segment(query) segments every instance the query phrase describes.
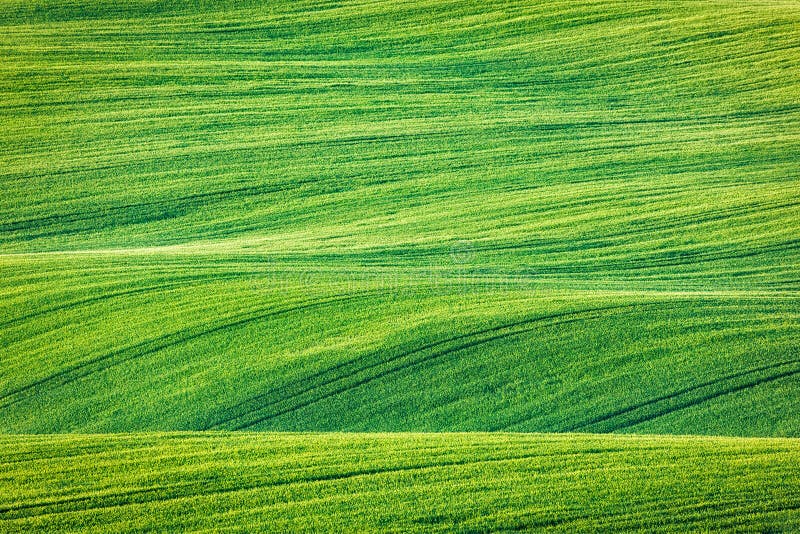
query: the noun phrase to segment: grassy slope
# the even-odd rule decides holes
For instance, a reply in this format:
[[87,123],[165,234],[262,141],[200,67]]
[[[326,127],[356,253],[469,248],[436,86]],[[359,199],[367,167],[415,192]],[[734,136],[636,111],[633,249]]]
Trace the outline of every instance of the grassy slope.
[[25,532],[35,529],[96,532],[181,531],[208,528],[234,528],[243,531],[374,531],[382,529],[404,532],[515,530],[533,528],[569,531],[606,530],[681,531],[789,531],[800,528],[800,447],[795,440],[716,438],[486,434],[321,434],[244,434],[228,435],[168,434],[85,436],[0,437],[0,455],[4,462],[0,477],[0,530]]
[[[74,263],[62,259],[52,280],[42,279],[43,267],[11,273],[44,289],[30,317],[6,323],[3,336],[17,351],[6,355],[2,371],[7,385],[1,399],[4,429],[17,432],[124,431],[132,429],[447,430],[487,430],[696,432],[765,435],[797,435],[798,354],[796,298],[738,292],[693,294],[661,292],[635,293],[540,289],[523,282],[489,287],[473,282],[451,283],[400,279],[389,289],[381,279],[344,283],[331,273],[316,274],[307,284],[273,266],[244,262],[233,269],[229,263],[180,258],[143,267],[138,257],[125,261],[86,257]],[[23,282],[16,283],[19,302],[30,302],[31,296]]]
[[[0,1],[0,431],[21,433],[231,429],[416,431],[481,430],[695,433],[768,436],[800,436],[800,266],[797,153],[800,148],[800,15],[792,1],[552,2],[231,2]],[[368,529],[501,528],[798,529],[798,445],[792,440],[613,436],[152,434],[0,437],[0,529],[176,530],[209,527]]]
[[378,2],[355,4],[281,2],[203,6],[142,2],[4,2],[0,17],[0,184],[0,429],[12,432],[107,431],[232,428],[311,430],[568,430],[797,436],[800,369],[798,206],[800,15],[790,2],[512,2],[508,3]]

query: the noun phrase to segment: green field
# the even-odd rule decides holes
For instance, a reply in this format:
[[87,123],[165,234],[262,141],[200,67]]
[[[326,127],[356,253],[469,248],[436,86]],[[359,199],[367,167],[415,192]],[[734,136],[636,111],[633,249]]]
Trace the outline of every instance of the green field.
[[555,1],[222,1],[0,0],[0,483],[0,530],[267,528],[278,530],[565,528],[794,530],[800,522],[800,264],[800,2],[792,0]]
[[474,532],[543,529],[572,532],[589,530],[698,531],[740,530],[794,531],[800,527],[800,445],[793,439],[761,439],[511,434],[292,434],[253,433],[213,434],[174,434],[58,435],[0,438],[4,473],[0,478],[0,511],[3,530],[25,532],[38,529],[112,532],[161,530],[172,532],[209,528],[275,532],[318,531]]

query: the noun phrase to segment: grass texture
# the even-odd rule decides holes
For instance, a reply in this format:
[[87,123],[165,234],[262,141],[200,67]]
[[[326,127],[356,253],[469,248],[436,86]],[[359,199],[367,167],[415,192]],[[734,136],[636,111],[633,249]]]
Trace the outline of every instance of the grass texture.
[[[0,464],[0,530],[175,530],[209,528],[346,530],[635,529],[794,529],[798,524],[798,444],[800,415],[800,9],[790,0],[556,1],[344,1],[0,0]],[[683,434],[727,435],[731,438],[684,438]]]
[[800,331],[800,221],[797,155],[800,151],[800,15],[791,2],[456,2],[281,2],[184,5],[176,2],[4,2],[0,36],[0,184],[0,431],[27,432],[240,429],[303,430],[434,430],[607,431],[800,436]]
[[[436,431],[452,430],[581,431],[797,436],[800,425],[797,407],[800,372],[797,296],[743,292],[701,293],[537,290],[520,281],[519,286],[400,279],[388,289],[383,279],[342,282],[335,273],[316,274],[304,282],[260,263],[198,262],[196,257],[143,265],[139,259],[86,258],[59,261],[59,272],[51,272],[50,258],[28,272],[16,266],[8,278],[22,302],[32,302],[28,284],[36,284],[41,300],[26,317],[7,320],[3,333],[10,347],[1,370],[6,386],[0,398],[3,428],[8,432],[114,432],[134,430],[216,429]],[[26,308],[9,300],[15,314]]]
[[800,447],[795,440],[632,436],[483,434],[274,434],[269,433],[191,434],[0,437],[3,473],[0,477],[0,529],[11,533],[42,529],[90,532],[172,532],[212,528],[248,532],[471,532],[536,530],[567,531],[791,531],[800,527]]

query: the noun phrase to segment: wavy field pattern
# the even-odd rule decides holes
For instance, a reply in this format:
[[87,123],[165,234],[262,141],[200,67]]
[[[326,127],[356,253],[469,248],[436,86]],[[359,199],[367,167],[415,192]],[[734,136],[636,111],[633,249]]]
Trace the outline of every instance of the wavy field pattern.
[[[300,1],[0,0],[0,431],[10,434],[198,431],[565,432],[800,437],[800,20],[800,7],[792,0],[556,1]],[[16,529],[36,524],[40,510],[65,510],[46,483],[33,493],[7,499],[0,513]],[[153,455],[174,446],[191,448],[206,435],[139,434],[86,440],[109,454],[125,440],[149,440]],[[41,437],[29,443],[62,470],[61,454],[83,438]],[[561,511],[552,526],[601,528],[605,525]],[[8,436],[0,447],[3,462],[28,439]],[[779,497],[795,522],[800,501],[789,492]],[[650,529],[652,521],[627,517],[619,526]],[[422,438],[408,437],[385,443],[404,451]],[[737,527],[723,518],[697,528]],[[511,465],[503,476],[534,476]],[[493,516],[499,525],[516,526],[512,516]],[[357,439],[330,446],[347,453]],[[464,519],[464,530],[490,528]],[[742,441],[742,447],[767,447],[766,442]],[[230,437],[231,455],[245,443]],[[796,466],[780,476],[798,478]]]
[[772,407],[797,406],[800,189],[798,185],[800,15],[788,5],[763,2],[675,3],[526,5],[422,2],[341,5],[297,2],[197,8],[144,3],[40,5],[11,2],[2,19],[2,226],[2,428],[16,432],[231,428],[371,430],[617,430],[768,435],[800,435],[800,418]]

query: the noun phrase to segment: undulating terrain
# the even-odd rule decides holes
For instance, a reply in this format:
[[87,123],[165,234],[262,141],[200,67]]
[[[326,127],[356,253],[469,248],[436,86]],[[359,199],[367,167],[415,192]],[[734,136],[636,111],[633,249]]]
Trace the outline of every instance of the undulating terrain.
[[800,2],[792,0],[556,1],[222,1],[0,0],[0,530],[161,530],[223,528],[294,530],[695,529],[800,529],[800,201]]

